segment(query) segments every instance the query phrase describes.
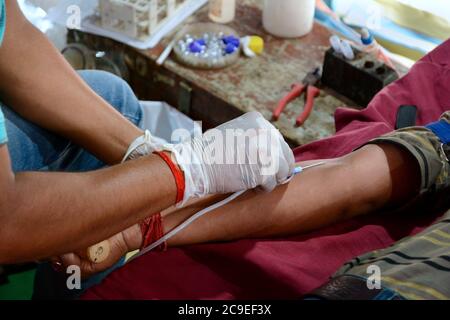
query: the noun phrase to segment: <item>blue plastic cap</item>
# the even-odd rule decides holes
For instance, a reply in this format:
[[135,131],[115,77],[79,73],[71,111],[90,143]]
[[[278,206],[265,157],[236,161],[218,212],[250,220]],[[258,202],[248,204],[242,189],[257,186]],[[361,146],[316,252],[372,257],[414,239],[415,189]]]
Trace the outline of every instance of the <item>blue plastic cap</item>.
[[303,168],[299,166],[300,167],[296,167],[294,170],[294,173],[292,174],[296,175],[299,174],[303,172]]
[[231,54],[234,53],[237,49],[238,48],[234,45],[236,44],[230,43],[228,44],[227,45],[225,49],[225,51],[227,54]]
[[201,46],[206,46],[206,42],[205,39],[201,38],[199,39],[198,39],[194,42],[196,42]]
[[372,34],[368,29],[363,29],[361,33],[361,40],[364,45],[369,45],[373,43],[374,39],[373,35]]
[[194,41],[195,42],[192,42],[189,46],[190,51],[193,53],[199,53],[201,52],[203,48],[198,42]]
[[232,44],[236,47],[239,47],[240,45],[240,39],[236,37],[232,36],[222,37],[223,42],[227,45]]

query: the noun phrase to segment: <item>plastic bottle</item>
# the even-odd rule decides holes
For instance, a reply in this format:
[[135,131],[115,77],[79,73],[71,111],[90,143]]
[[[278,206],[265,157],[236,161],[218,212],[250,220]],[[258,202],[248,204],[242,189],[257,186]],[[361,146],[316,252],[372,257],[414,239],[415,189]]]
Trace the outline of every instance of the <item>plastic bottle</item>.
[[236,0],[209,0],[209,17],[213,22],[226,24],[231,22],[235,19],[236,4]]
[[284,38],[294,38],[303,36],[311,32],[313,27],[315,7],[316,0],[265,0],[264,4],[263,19],[263,24],[266,31],[276,36]]
[[389,58],[383,51],[382,45],[381,47],[367,28],[363,28],[361,31],[361,39],[363,46],[363,51],[373,56],[374,58],[383,62],[388,66],[397,72],[397,69]]
[[372,55],[376,58],[378,59],[379,57],[380,47],[376,40],[375,40],[373,36],[368,29],[364,28],[361,31],[361,39],[362,43],[364,46],[364,51]]

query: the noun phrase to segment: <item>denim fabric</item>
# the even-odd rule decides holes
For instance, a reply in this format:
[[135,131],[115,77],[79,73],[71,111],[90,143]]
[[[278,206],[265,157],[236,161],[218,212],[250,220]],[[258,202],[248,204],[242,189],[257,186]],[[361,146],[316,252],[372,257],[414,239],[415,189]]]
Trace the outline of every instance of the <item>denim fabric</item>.
[[[1,46],[3,39],[5,29],[6,21],[6,15],[5,4],[4,0],[0,0],[0,46]],[[4,116],[1,109],[1,103],[0,106],[0,145],[6,143],[7,141],[7,137],[4,122]]]
[[6,131],[4,114],[3,113],[1,107],[2,106],[0,102],[0,145],[7,143],[7,135]]
[[[84,172],[99,169],[106,165],[93,155],[67,140],[49,132],[22,118],[10,108],[3,106],[6,128],[9,140],[8,145],[14,172],[31,171],[53,171]],[[106,72],[94,71],[80,71],[80,75],[89,86],[134,124],[139,125],[142,117],[142,110],[137,99],[126,82]],[[66,299],[78,296],[82,291],[69,291],[66,287],[66,277],[55,272],[48,263],[43,263],[38,266],[35,282],[34,299]],[[111,270],[83,282],[83,290],[100,282]]]
[[4,0],[0,0],[0,46],[1,46],[3,39],[4,34],[6,26],[6,17],[5,2]]
[[[69,141],[65,139],[53,134],[22,118],[12,110],[7,107],[3,106],[3,110],[6,120],[6,130],[9,138],[8,145],[14,172],[31,171],[56,171],[83,172],[98,169],[105,165],[92,155]],[[133,123],[139,126],[142,116],[142,110],[137,99],[126,82],[108,73],[99,71],[82,71],[79,73],[89,86]]]

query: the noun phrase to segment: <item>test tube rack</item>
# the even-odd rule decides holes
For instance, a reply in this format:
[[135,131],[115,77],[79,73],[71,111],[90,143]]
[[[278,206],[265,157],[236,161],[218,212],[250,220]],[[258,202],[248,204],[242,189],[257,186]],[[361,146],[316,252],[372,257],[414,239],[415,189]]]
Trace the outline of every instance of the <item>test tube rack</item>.
[[148,38],[161,28],[167,21],[186,6],[194,0],[99,0],[98,11],[101,27],[111,31],[117,32],[132,38],[140,40]]

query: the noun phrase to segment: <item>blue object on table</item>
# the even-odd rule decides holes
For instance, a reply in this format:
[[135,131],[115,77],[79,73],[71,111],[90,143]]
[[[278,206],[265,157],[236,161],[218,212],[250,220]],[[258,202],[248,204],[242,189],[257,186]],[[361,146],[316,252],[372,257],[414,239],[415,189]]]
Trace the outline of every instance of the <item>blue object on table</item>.
[[370,45],[374,42],[374,38],[372,33],[369,30],[369,33],[367,37],[363,37],[362,35],[361,40],[364,45]]
[[361,43],[360,34],[344,23],[340,20],[335,19],[326,13],[318,9],[316,9],[315,13],[315,17],[316,21],[320,23],[326,27],[337,32],[338,32],[352,41],[356,43]]
[[239,48],[237,47],[232,43],[229,43],[228,45],[227,43],[225,50],[226,54],[232,54]]
[[205,39],[201,38],[198,39],[194,42],[196,42],[201,46],[206,47],[206,43]]
[[189,46],[190,52],[195,53],[200,53],[203,49],[204,46],[203,46],[196,41],[192,42]]
[[227,36],[222,38],[223,42],[227,45],[231,44],[235,46],[235,47],[239,47],[240,45],[240,39],[234,36]]
[[[434,38],[416,31],[400,26],[386,17],[382,16],[380,18],[380,28],[375,30],[371,30],[373,37],[380,41],[388,42],[394,45],[406,48],[422,54],[426,54],[438,45],[442,43],[442,40]],[[316,8],[315,15],[315,20],[328,28],[337,32],[357,43],[362,43],[359,35],[352,27],[347,25],[341,20],[336,19],[332,17],[327,13]],[[367,7],[363,4],[352,5],[352,10],[360,12],[361,16],[367,13]],[[358,28],[363,27],[360,25],[352,26]],[[330,7],[333,8],[332,4]],[[356,3],[360,2],[354,1]]]

